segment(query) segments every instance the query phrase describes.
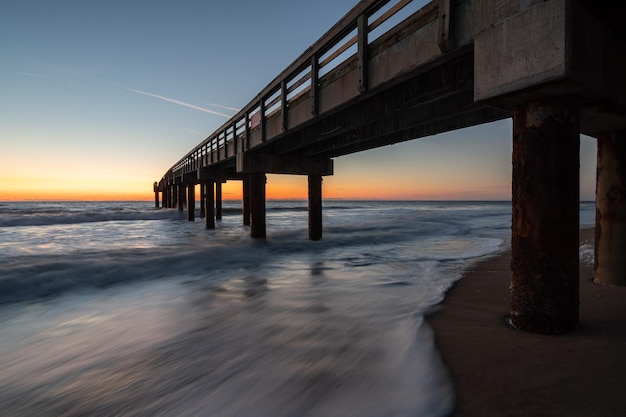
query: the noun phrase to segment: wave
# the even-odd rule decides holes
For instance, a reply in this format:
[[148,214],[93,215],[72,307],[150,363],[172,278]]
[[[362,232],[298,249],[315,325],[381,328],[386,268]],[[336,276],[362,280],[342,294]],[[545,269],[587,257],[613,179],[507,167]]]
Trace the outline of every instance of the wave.
[[66,292],[84,289],[105,288],[117,284],[180,277],[218,280],[226,270],[253,269],[255,264],[263,262],[253,251],[239,250],[235,247],[205,247],[197,247],[176,248],[175,252],[170,248],[148,249],[129,249],[75,253],[71,256],[64,255],[22,256],[0,262],[0,268],[3,272],[0,282],[0,303],[16,302],[58,295]]
[[59,211],[21,211],[19,214],[9,215],[4,214],[0,219],[0,227],[38,226],[75,224],[84,223],[115,221],[129,221],[179,219],[180,215],[176,210],[165,209],[161,210],[156,210],[144,211],[82,211],[77,212]]
[[[115,221],[164,220],[186,218],[187,208],[180,212],[177,208],[169,209],[141,208],[135,203],[113,203],[82,202],[78,203],[0,203],[0,227],[38,226],[59,225]],[[298,213],[306,213],[308,209],[306,200],[300,201],[291,201],[274,200],[268,201],[266,210],[268,214],[293,212]],[[221,212],[225,216],[241,215],[242,209],[239,202],[225,201]],[[324,210],[354,210],[352,206],[330,205]],[[200,217],[199,201],[196,207],[196,217]]]
[[272,278],[274,274],[289,273],[289,268],[319,270],[318,260],[322,258],[328,269],[340,268],[342,275],[360,274],[363,268],[408,268],[407,272],[421,270],[425,264],[441,265],[452,260],[461,262],[497,251],[503,242],[495,239],[465,238],[455,244],[425,239],[421,245],[405,236],[383,236],[364,241],[360,237],[330,234],[326,241],[312,242],[293,231],[279,232],[269,241],[250,240],[245,229],[227,243],[207,239],[187,244],[145,249],[141,248],[84,249],[56,255],[22,255],[0,260],[0,303],[11,303],[55,296],[68,292],[104,288],[119,284],[168,279],[200,281],[218,283],[227,280],[247,278]]
[[[308,203],[304,200],[302,205],[272,205],[268,203],[266,210],[269,212],[308,212]],[[346,210],[356,210],[361,209],[361,207],[355,206],[341,206],[333,205],[331,206],[323,206],[323,210],[331,210],[335,211]]]
[[[100,288],[120,283],[158,279],[220,280],[238,278],[264,269],[267,278],[276,273],[290,274],[292,270],[305,270],[320,262],[326,267],[341,269],[340,275],[348,277],[361,274],[370,267],[377,271],[401,271],[398,283],[432,263],[432,268],[448,268],[450,262],[461,262],[497,251],[503,243],[499,233],[490,233],[491,238],[481,237],[482,232],[489,227],[503,228],[509,223],[495,210],[487,209],[489,214],[484,221],[477,221],[473,213],[459,215],[451,211],[430,210],[435,204],[423,204],[424,209],[415,209],[414,203],[352,203],[334,202],[325,207],[324,240],[317,242],[308,241],[306,229],[306,202],[288,201],[269,201],[268,238],[265,242],[249,239],[249,229],[241,225],[240,219],[228,215],[242,212],[235,202],[224,204],[223,213],[227,215],[214,231],[208,231],[198,222],[186,222],[186,213],[173,209],[155,209],[147,203],[81,203],[4,205],[0,207],[0,266],[0,302],[4,303],[45,297],[79,289]],[[41,225],[62,225],[57,227],[35,227]]]

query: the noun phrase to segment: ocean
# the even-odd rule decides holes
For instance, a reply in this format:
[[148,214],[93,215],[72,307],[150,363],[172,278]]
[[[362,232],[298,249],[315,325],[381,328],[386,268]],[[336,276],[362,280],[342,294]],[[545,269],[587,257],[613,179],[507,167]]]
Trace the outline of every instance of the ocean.
[[[213,230],[205,230],[202,217],[190,222],[175,209],[154,209],[152,202],[0,202],[0,415],[6,417],[57,416],[362,417],[403,416],[437,417],[447,415],[454,405],[454,387],[434,345],[433,332],[423,318],[443,300],[445,293],[472,262],[509,246],[511,202],[444,202],[324,200],[324,238],[319,242],[308,241],[306,200],[267,202],[267,240],[251,240],[248,227],[243,227],[240,202],[224,201],[224,216]],[[581,203],[581,226],[593,226],[594,203]],[[589,248],[581,248],[581,256],[588,256]]]

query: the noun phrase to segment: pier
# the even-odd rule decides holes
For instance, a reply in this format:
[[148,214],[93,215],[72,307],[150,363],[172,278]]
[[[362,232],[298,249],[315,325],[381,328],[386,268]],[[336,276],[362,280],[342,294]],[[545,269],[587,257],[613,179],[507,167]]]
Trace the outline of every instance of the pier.
[[[513,118],[512,241],[511,320],[517,328],[538,333],[552,334],[570,331],[578,324],[579,140],[580,133],[598,138],[595,282],[608,285],[626,285],[626,166],[626,37],[622,22],[626,4],[580,0],[515,1],[511,0],[436,0],[409,14],[411,0],[363,0],[302,54],[233,117],[175,163],[154,186],[155,206],[188,210],[189,220],[195,220],[195,185],[200,184],[202,208],[208,230],[221,215],[221,184],[226,181],[241,181],[243,190],[243,221],[254,239],[266,237],[265,206],[266,173],[308,176],[309,239],[322,239],[322,177],[332,175],[335,157],[506,118]],[[400,23],[388,24],[401,15]]]

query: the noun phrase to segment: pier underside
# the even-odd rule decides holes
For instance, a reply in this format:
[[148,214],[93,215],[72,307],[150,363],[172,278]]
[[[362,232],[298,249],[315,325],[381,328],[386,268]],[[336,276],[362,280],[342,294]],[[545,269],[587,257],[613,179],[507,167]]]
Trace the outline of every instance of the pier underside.
[[[369,31],[408,3],[364,0],[281,74],[241,112],[181,160],[154,186],[156,206],[162,191],[163,207],[182,207],[186,200],[193,221],[194,189],[196,183],[216,184],[216,201],[221,199],[221,181],[242,179],[244,224],[249,225],[252,238],[265,238],[265,174],[308,175],[310,240],[322,238],[322,176],[333,175],[333,158],[513,116],[512,245],[511,320],[516,327],[533,332],[551,334],[573,330],[578,322],[579,134],[598,137],[598,154],[595,282],[611,285],[625,285],[626,214],[626,134],[626,35],[620,18],[626,6],[582,0],[516,1],[433,1],[374,41],[368,41]],[[355,53],[323,76],[320,69],[354,46]],[[215,227],[209,216],[220,219],[220,202],[215,213],[206,208],[207,228]],[[375,21],[374,15],[387,3],[398,3]],[[205,205],[215,204],[206,196]]]

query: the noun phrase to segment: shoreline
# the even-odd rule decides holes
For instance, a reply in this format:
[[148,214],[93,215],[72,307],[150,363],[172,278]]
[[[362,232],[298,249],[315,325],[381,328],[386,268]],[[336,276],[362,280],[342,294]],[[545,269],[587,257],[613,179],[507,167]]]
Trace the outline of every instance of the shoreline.
[[[427,317],[427,321],[434,330],[436,345],[455,387],[456,405],[451,415],[457,417],[536,416],[626,416],[626,397],[623,390],[626,385],[626,287],[610,287],[592,283],[593,267],[580,263],[580,325],[575,331],[556,336],[537,335],[513,329],[506,323],[510,306],[510,248],[488,257],[471,266],[446,294],[438,309]],[[580,230],[580,243],[593,243],[594,233],[593,228]]]

